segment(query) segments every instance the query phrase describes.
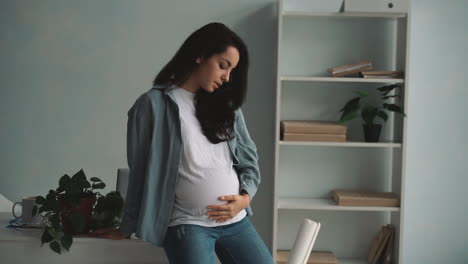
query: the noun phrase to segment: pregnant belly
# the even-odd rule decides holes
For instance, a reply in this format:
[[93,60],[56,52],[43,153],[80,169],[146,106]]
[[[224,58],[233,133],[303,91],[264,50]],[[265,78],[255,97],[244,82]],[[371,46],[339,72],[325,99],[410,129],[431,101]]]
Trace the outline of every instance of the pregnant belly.
[[205,172],[202,177],[188,176],[179,175],[179,177],[176,188],[176,202],[179,207],[188,213],[195,215],[201,215],[205,213],[207,209],[206,207],[210,205],[219,205],[226,204],[229,202],[219,200],[219,196],[230,195],[235,195],[239,194],[239,183],[237,177],[237,175],[233,169],[229,171],[224,171],[222,174]]

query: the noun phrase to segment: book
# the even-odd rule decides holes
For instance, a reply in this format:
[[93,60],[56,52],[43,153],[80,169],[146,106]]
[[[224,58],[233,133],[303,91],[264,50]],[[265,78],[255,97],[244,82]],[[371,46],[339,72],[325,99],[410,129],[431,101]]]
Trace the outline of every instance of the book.
[[[330,251],[312,251],[306,263],[309,264],[337,264],[338,262],[336,256]],[[290,254],[290,250],[277,250],[276,264],[287,264],[288,258]]]
[[367,259],[369,264],[384,263],[388,263],[393,259],[392,252],[394,244],[395,228],[393,225],[389,224],[382,227],[378,233],[374,238],[371,244]]
[[369,78],[382,79],[389,79],[393,78],[396,79],[400,78],[399,76],[391,75],[371,75],[369,76],[365,75],[361,77],[363,78],[367,78],[371,79]]
[[392,225],[390,224],[386,226],[389,228],[390,228],[391,232],[390,237],[388,243],[382,256],[382,261],[381,259],[382,264],[389,264],[393,263],[394,256],[393,258],[394,250],[395,232],[396,232],[395,227]]
[[364,78],[403,78],[403,72],[401,71],[362,71],[364,72],[360,72],[359,75]]
[[399,207],[399,199],[396,193],[388,192],[378,192],[362,191],[340,190],[331,190],[330,195],[335,202],[340,206],[368,206],[391,207]]
[[371,245],[371,249],[369,250],[368,259],[367,259],[369,264],[375,264],[380,256],[390,236],[390,234],[387,228],[383,227],[382,227],[379,232],[375,237]]
[[404,75],[402,71],[362,71],[364,72],[360,72],[360,76],[364,78],[402,78]]
[[372,70],[373,66],[371,62],[369,61],[362,61],[364,62],[360,62],[353,64],[339,66],[332,68],[328,69],[328,72],[334,77],[342,77],[361,72],[366,71]]
[[363,71],[359,74],[366,75],[401,75],[404,73],[401,71]]
[[288,121],[281,121],[280,123],[281,131],[284,133],[298,133],[327,134],[346,134],[347,130],[347,126],[338,124],[337,122],[323,121],[290,120]]
[[284,133],[282,137],[282,140],[287,141],[304,141],[325,142],[345,142],[346,140],[346,135],[336,134],[318,134],[296,133]]

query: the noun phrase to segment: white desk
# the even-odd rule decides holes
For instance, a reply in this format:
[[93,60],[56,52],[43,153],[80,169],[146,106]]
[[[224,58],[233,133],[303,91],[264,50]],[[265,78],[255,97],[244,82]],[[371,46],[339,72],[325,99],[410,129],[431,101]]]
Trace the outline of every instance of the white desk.
[[53,264],[58,263],[75,264],[122,264],[127,263],[164,264],[168,263],[167,259],[162,248],[140,240],[129,239],[117,240],[83,237],[73,239],[73,243],[69,252],[65,251],[60,255],[52,251],[49,247],[49,243],[45,244],[40,248],[41,242],[40,238],[42,233],[42,229],[27,229],[25,228],[17,230],[13,228],[7,228],[8,222],[12,217],[11,213],[0,213],[0,263],[11,264]]

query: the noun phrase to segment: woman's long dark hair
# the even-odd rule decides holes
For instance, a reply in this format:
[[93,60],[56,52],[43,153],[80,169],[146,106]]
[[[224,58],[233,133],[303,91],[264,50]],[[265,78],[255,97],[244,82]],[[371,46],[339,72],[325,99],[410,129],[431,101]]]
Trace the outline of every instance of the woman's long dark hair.
[[172,59],[167,63],[157,75],[153,81],[153,85],[160,84],[173,83],[179,85],[183,84],[198,65],[195,61],[198,58],[208,59],[213,55],[225,52],[228,46],[233,46],[239,51],[239,61],[235,69],[231,71],[229,83],[224,83],[212,93],[207,92],[203,89],[198,89],[195,98],[196,115],[201,125],[202,131],[209,141],[215,144],[231,139],[235,136],[233,132],[234,128],[235,115],[234,111],[238,109],[244,102],[247,91],[247,81],[249,61],[247,47],[241,38],[235,33],[222,23],[214,22],[206,25],[193,32],[184,42]]

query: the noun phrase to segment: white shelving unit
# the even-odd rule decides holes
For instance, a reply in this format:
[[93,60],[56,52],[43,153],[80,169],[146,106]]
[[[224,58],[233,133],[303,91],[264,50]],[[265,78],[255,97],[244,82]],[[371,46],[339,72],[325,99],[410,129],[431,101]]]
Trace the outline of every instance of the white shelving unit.
[[330,82],[344,82],[371,83],[390,83],[388,82],[397,83],[402,83],[405,81],[402,79],[367,79],[363,78],[345,77],[339,77],[341,78],[333,77],[317,77],[295,76],[281,76],[281,81],[301,81]]
[[301,146],[325,146],[346,147],[370,147],[391,148],[400,148],[402,143],[386,142],[388,143],[382,142],[378,143],[358,142],[353,142],[349,141],[345,142],[310,142],[290,141],[279,141],[279,145]]
[[312,210],[332,210],[337,211],[341,210],[358,211],[398,211],[401,209],[398,207],[371,207],[349,206],[337,206],[331,199],[321,198],[295,198],[283,197],[278,200],[277,208],[282,209],[289,209]]
[[402,13],[386,13],[382,12],[382,13],[360,12],[345,13],[333,12],[322,12],[300,11],[284,11],[283,14],[284,17],[301,16],[309,16],[313,17],[322,16],[331,17],[329,16],[338,17],[366,17],[389,18],[402,18],[406,17],[406,14]]
[[372,61],[375,70],[401,70],[406,72],[407,58],[406,51],[408,35],[406,13],[357,13],[315,12],[311,0],[279,0],[278,11],[278,69],[276,97],[275,167],[274,188],[273,254],[276,261],[276,251],[291,249],[303,218],[308,218],[321,223],[321,228],[314,247],[315,251],[333,251],[340,264],[367,264],[367,256],[372,240],[383,225],[390,223],[396,225],[395,253],[394,257],[395,263],[401,263],[399,257],[403,204],[398,207],[379,207],[337,206],[329,197],[329,192],[334,189],[358,189],[376,191],[390,191],[399,194],[401,201],[404,194],[402,190],[405,143],[406,120],[389,113],[389,119],[383,126],[379,143],[364,143],[361,119],[355,119],[348,124],[348,142],[297,142],[280,140],[280,121],[285,120],[312,120],[335,121],[339,118],[341,106],[354,96],[353,92],[357,90],[375,91],[375,88],[394,83],[401,84],[402,106],[406,113],[405,79],[372,79],[352,77],[330,77],[326,70],[336,66],[362,61]]

